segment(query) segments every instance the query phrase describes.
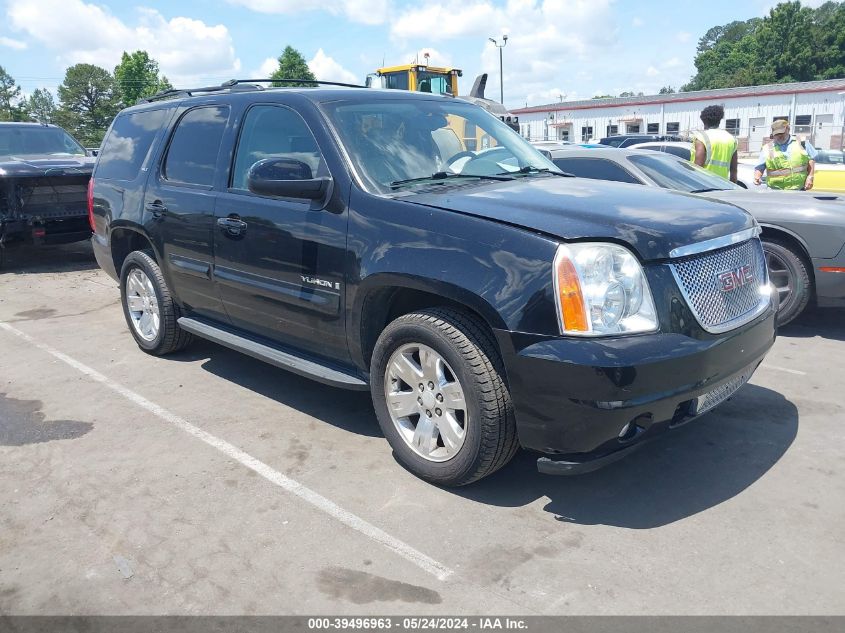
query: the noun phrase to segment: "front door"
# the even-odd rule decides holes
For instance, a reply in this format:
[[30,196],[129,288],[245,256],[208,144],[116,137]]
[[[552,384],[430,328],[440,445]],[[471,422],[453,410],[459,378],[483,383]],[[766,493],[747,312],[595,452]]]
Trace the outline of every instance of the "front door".
[[815,128],[813,144],[817,149],[832,149],[831,144],[832,136],[834,131],[833,126],[833,114],[826,114],[824,115],[816,115],[815,120]]
[[222,321],[226,318],[211,276],[214,214],[217,195],[212,189],[222,139],[229,113],[229,107],[216,105],[205,105],[186,110],[178,120],[159,168],[151,172],[145,192],[144,209],[150,220],[150,232],[159,245],[170,288],[187,311]]
[[750,152],[757,153],[762,149],[763,139],[768,135],[768,130],[765,117],[758,117],[749,119],[749,142],[748,149]]
[[283,158],[301,162],[300,177],[322,177],[330,175],[318,143],[306,123],[298,113],[280,104],[257,104],[246,110],[240,130],[227,190],[219,195],[215,212],[215,277],[221,297],[232,324],[253,334],[336,360],[347,361],[348,355],[342,310],[344,283],[347,214],[344,205],[335,206],[303,200],[262,197],[249,192],[247,184],[248,171],[257,161],[268,158]]

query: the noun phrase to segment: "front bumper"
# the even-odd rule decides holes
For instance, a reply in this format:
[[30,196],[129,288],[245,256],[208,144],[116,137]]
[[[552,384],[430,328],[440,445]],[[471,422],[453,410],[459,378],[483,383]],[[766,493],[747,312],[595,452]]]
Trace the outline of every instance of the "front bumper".
[[603,339],[545,338],[497,330],[496,334],[504,359],[516,415],[520,443],[523,447],[548,455],[538,463],[541,471],[573,474],[588,471],[615,460],[650,439],[697,416],[693,411],[696,399],[725,384],[753,373],[775,340],[775,308],[771,305],[762,315],[749,324],[720,335],[662,333]]
[[12,243],[17,242],[27,245],[49,245],[70,243],[87,240],[92,235],[88,223],[87,215],[76,217],[72,216],[51,220],[39,221],[35,222],[29,219],[0,219],[0,234],[3,243]]

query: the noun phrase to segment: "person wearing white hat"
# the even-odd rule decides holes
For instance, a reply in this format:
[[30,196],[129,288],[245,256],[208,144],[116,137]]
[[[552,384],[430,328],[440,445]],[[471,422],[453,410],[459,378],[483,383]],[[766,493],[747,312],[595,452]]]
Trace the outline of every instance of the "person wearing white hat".
[[771,125],[772,141],[763,147],[755,169],[754,180],[757,185],[761,184],[763,172],[767,172],[767,184],[771,189],[794,190],[809,190],[813,187],[815,163],[799,141],[790,137],[788,121],[777,119]]

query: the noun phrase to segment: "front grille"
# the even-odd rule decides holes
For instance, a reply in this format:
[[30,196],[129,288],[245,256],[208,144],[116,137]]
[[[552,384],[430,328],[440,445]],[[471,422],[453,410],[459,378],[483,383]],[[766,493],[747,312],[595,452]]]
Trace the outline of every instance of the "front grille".
[[[705,330],[712,333],[723,332],[740,326],[752,319],[765,309],[770,300],[769,293],[762,290],[768,283],[765,260],[760,239],[754,238],[735,245],[675,260],[670,265],[674,275],[695,317]],[[744,266],[750,266],[753,277],[743,270]],[[737,272],[736,277],[730,277],[733,272]]]

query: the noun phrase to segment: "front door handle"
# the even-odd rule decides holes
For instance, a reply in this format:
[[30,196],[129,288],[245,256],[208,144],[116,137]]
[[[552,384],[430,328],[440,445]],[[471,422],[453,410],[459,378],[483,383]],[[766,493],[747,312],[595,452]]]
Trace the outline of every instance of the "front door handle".
[[241,237],[245,234],[247,227],[247,223],[241,220],[239,216],[235,214],[232,214],[227,217],[219,218],[217,220],[217,225],[222,229],[224,233],[233,237]]
[[154,218],[160,218],[164,216],[167,212],[167,208],[161,200],[156,200],[146,205],[146,209],[151,213]]

